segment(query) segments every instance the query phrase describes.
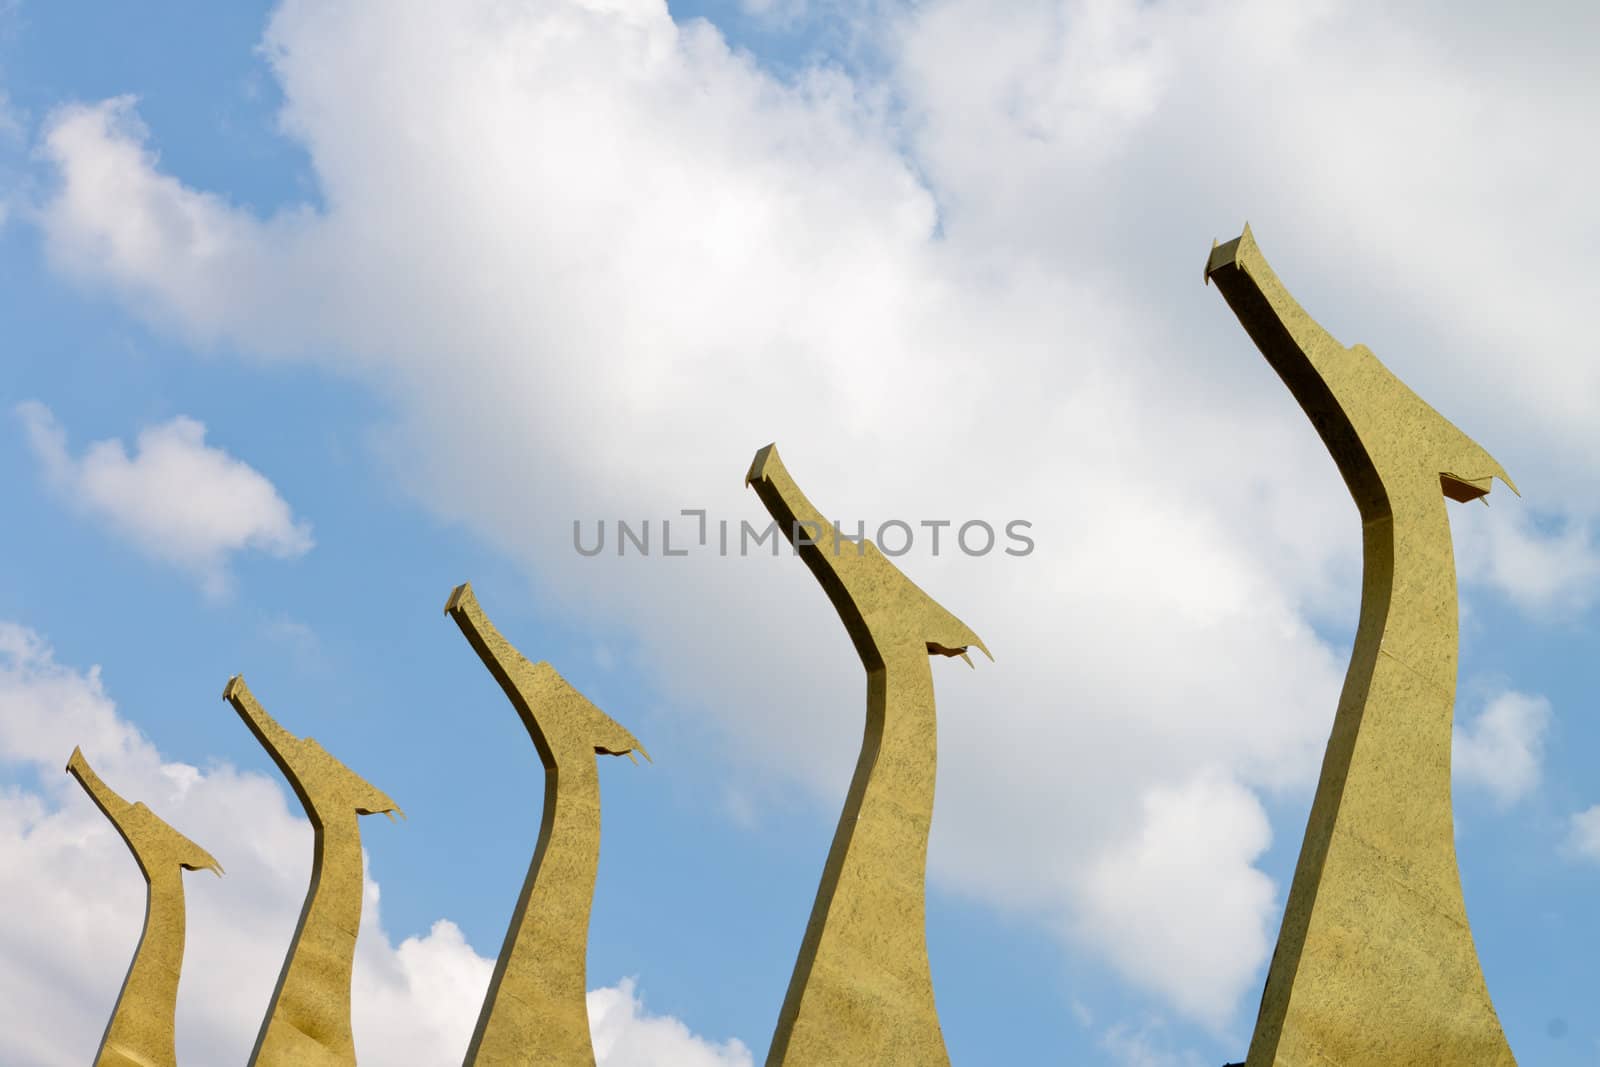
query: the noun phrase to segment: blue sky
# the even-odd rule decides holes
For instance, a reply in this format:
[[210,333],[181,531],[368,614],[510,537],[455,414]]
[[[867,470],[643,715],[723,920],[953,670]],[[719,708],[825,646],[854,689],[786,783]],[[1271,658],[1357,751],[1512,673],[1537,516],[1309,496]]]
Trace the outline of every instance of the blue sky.
[[820,588],[791,556],[586,559],[571,549],[572,521],[663,519],[705,507],[714,521],[766,520],[741,480],[755,450],[773,439],[813,502],[842,520],[1030,520],[1039,547],[1025,558],[912,550],[901,568],[984,637],[997,662],[938,663],[941,780],[930,862],[928,938],[941,1017],[954,1063],[1216,1064],[1243,1056],[1348,652],[1360,575],[1357,514],[1315,434],[1200,272],[1202,254],[1247,219],[1289,288],[1343,342],[1361,342],[1503,462],[1524,493],[1451,510],[1463,596],[1455,809],[1464,889],[1491,993],[1522,1063],[1590,1064],[1600,1050],[1592,1003],[1600,856],[1596,726],[1600,373],[1588,311],[1600,152],[1586,132],[1600,88],[1578,45],[1599,29],[1586,6],[1532,25],[1490,8],[1069,3],[872,5],[561,0],[529,5],[184,5],[148,12],[24,0],[0,6],[0,794],[0,996],[32,1021],[0,1024],[0,1061],[76,1064],[91,1053],[136,940],[144,894],[127,852],[61,768],[75,743],[123,794],[144,799],[221,861],[228,877],[191,876],[189,953],[178,1023],[182,1059],[231,1063],[249,1049],[304,892],[311,833],[262,751],[219,695],[236,671],[286,728],[316,738],[404,807],[407,822],[364,821],[370,885],[354,998],[362,1063],[451,1063],[464,1047],[537,833],[542,776],[516,715],[441,608],[465,579],[502,630],[641,738],[654,764],[603,763],[604,833],[588,962],[596,1045],[605,1066],[739,1064],[764,1057],[860,739],[861,669]]

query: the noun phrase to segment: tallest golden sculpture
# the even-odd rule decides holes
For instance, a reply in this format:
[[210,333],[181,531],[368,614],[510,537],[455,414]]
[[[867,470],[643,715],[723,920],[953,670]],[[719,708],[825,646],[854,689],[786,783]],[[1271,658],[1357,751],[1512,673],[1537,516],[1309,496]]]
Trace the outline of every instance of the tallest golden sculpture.
[[221,868],[211,855],[159,818],[144,803],[129,803],[108,787],[90,767],[79,748],[74,749],[66,768],[115,827],[137,861],[147,883],[146,916],[138,946],[94,1060],[94,1067],[176,1067],[175,1021],[177,996],[185,945],[186,914],[182,870],[210,870],[220,876]]
[[1497,461],[1389,372],[1365,346],[1346,348],[1313,321],[1279,282],[1246,229],[1240,237],[1212,250],[1206,272],[1323,437],[1358,506],[1363,526],[1364,570],[1359,627],[1247,1061],[1248,1067],[1504,1067],[1515,1063],[1488,993],[1469,929],[1454,847],[1450,765],[1458,648],[1457,588],[1445,496],[1461,502],[1484,497],[1496,476],[1514,488]]

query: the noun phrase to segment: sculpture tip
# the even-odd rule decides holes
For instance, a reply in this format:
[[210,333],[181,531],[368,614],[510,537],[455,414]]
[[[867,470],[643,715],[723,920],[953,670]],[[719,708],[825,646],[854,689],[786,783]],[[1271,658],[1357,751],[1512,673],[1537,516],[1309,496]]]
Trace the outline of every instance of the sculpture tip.
[[464,582],[454,588],[444,608],[444,613],[448,615],[462,606],[465,600],[473,596],[470,582]]
[[1205,283],[1209,284],[1211,276],[1217,271],[1226,267],[1239,267],[1243,251],[1253,246],[1253,237],[1247,222],[1240,236],[1222,244],[1214,240],[1205,269],[1204,276]]
[[777,459],[777,455],[775,441],[759,449],[755,455],[751,466],[744,481],[744,486],[749,486],[752,482],[765,479],[766,473],[765,467],[769,461]]

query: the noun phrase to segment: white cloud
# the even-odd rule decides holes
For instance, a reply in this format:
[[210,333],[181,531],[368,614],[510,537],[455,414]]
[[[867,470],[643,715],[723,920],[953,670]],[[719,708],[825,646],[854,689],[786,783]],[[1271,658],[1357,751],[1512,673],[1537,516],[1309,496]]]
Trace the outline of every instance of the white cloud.
[[[1198,271],[1202,252],[1248,217],[1291,288],[1341,339],[1370,343],[1395,371],[1504,460],[1522,486],[1565,486],[1538,503],[1576,521],[1594,504],[1598,368],[1577,355],[1586,330],[1594,88],[1579,26],[1489,11],[1490,33],[1441,4],[1400,13],[1361,4],[1019,2],[1003,21],[976,0],[935,0],[873,25],[889,63],[882,84],[819,69],[779,83],[700,21],[677,27],[659,0],[565,0],[535,6],[285,3],[265,42],[285,95],[284,128],[308,148],[323,202],[260,220],[163,172],[128,99],[61,110],[44,136],[60,185],[41,217],[54,263],[201,345],[225,343],[272,359],[332,358],[392,397],[401,416],[387,436],[395,477],[523,562],[578,619],[633,626],[640,661],[684,708],[705,709],[747,753],[750,777],[788,776],[836,804],[860,736],[859,669],[823,595],[793,559],[573,560],[571,519],[662,517],[695,506],[735,521],[760,515],[738,480],[755,448],[775,438],[812,499],[838,518],[1030,518],[1041,549],[1025,560],[906,557],[904,569],[983,635],[1000,660],[971,673],[939,663],[941,797],[929,864],[944,885],[1030,914],[1094,947],[1123,975],[1213,1026],[1256,988],[1276,916],[1272,891],[1255,867],[1268,833],[1255,792],[1304,789],[1314,780],[1344,665],[1307,618],[1355,613],[1359,519],[1319,441]],[[1178,800],[1209,805],[1210,867],[1172,840]],[[1139,878],[1147,932],[1117,894]],[[715,641],[683,642],[685,614],[715,627]],[[1483,509],[1454,509],[1457,527],[1482,521]]]
[[17,407],[30,444],[47,477],[75,505],[102,519],[145,553],[194,573],[210,595],[221,595],[228,588],[227,558],[238,551],[257,550],[282,558],[301,556],[313,546],[309,525],[294,519],[288,505],[266,477],[223,450],[206,444],[204,425],[184,416],[140,431],[132,458],[119,440],[107,440],[90,445],[80,459],[70,454],[64,430],[45,406],[32,400]]
[[[1100,859],[1086,874],[1082,936],[1098,943],[1140,984],[1159,990],[1180,1010],[1221,1032],[1232,1016],[1236,988],[1254,978],[1255,962],[1269,948],[1271,931],[1267,922],[1274,895],[1272,881],[1251,866],[1271,842],[1267,816],[1254,795],[1234,782],[1214,776],[1202,776],[1178,789],[1153,789],[1144,797],[1143,818],[1135,835]],[[1210,920],[1205,925],[1192,923],[1186,910],[1173,912],[1169,902],[1179,891]]]
[[633,978],[624,978],[617,986],[589,992],[589,1009],[591,1028],[597,1060],[604,1067],[654,1067],[668,1063],[674,1067],[749,1067],[753,1062],[750,1050],[737,1039],[714,1045],[692,1034],[684,1024],[672,1017],[647,1015]]
[[1471,574],[1478,583],[1494,589],[1534,616],[1572,617],[1590,609],[1600,597],[1600,548],[1587,521],[1573,519],[1536,525],[1525,508],[1493,508],[1475,522],[1458,524],[1459,555],[1463,572]]
[[[0,1029],[0,1061],[15,1067],[62,1067],[91,1060],[137,942],[144,906],[143,881],[122,840],[61,768],[77,744],[108,785],[130,800],[141,800],[218,858],[227,876],[187,875],[188,929],[177,1022],[179,1060],[192,1063],[243,1062],[253,1042],[297,918],[310,870],[311,829],[279,781],[221,764],[204,770],[163,761],[149,741],[119,715],[95,668],[81,673],[57,663],[39,636],[13,623],[0,623],[0,775],[33,770],[40,784],[0,786],[0,895],[11,914],[30,918],[0,925],[0,997],[10,1017],[30,1022]],[[382,925],[379,888],[369,877],[355,967],[352,1017],[362,1064],[412,1067],[460,1062],[488,984],[493,960],[477,955],[454,924],[441,918],[426,935],[393,943]],[[600,1067],[749,1067],[751,1054],[739,1042],[711,1043],[690,1033],[675,1019],[645,1013],[631,978],[590,992],[589,1005]]]
[[1570,817],[1567,847],[1580,858],[1600,862],[1600,803]]
[[1453,737],[1452,768],[1454,781],[1479,787],[1487,791],[1499,806],[1507,807],[1531,793],[1541,781],[1545,737],[1553,718],[1550,702],[1543,697],[1508,691],[1496,695],[1471,722],[1458,724]]

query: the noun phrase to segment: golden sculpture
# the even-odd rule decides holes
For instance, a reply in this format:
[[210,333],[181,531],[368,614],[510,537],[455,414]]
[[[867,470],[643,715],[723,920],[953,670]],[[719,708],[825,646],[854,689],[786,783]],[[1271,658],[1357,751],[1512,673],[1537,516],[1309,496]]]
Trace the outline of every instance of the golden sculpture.
[[599,853],[600,803],[596,755],[649,755],[632,735],[581,695],[546,662],[531,663],[487,620],[468,583],[455,588],[445,607],[518,712],[545,768],[545,788],[540,836],[465,1058],[465,1065],[567,1067],[595,1063],[586,1002],[586,965],[588,930]]
[[1304,312],[1270,270],[1247,227],[1241,237],[1213,250],[1205,272],[1316,426],[1358,505],[1363,525],[1364,579],[1357,635],[1247,1060],[1249,1067],[1436,1067],[1442,1063],[1490,1067],[1515,1064],[1488,993],[1469,930],[1454,848],[1450,764],[1458,647],[1458,602],[1445,496],[1463,502],[1487,495],[1496,476],[1516,491],[1497,461],[1403,385],[1365,346],[1343,347]]
[[351,980],[363,898],[363,874],[359,816],[381,813],[392,817],[401,810],[385,795],[324,750],[313,738],[295,738],[261,708],[240,676],[230,679],[223,694],[274,760],[298,796],[314,829],[314,859],[309,887],[298,925],[248,1064],[252,1067],[353,1067],[356,1061],[351,1023]]
[[860,1064],[920,1067],[949,1062],[935,1008],[925,933],[925,867],[935,788],[936,726],[930,654],[966,657],[969,646],[989,652],[973,632],[904,576],[871,541],[849,542],[802,496],[771,444],[757,452],[746,479],[825,590],[846,628],[867,671],[867,720],[862,749],[775,1032],[766,1064],[825,1067]]
[[127,844],[147,881],[147,909],[140,941],[93,1062],[96,1067],[176,1067],[175,1028],[176,1001],[185,944],[185,907],[182,870],[209,870],[220,876],[223,870],[209,854],[157,816],[142,802],[130,804],[105,785],[76,747],[66,766]]

